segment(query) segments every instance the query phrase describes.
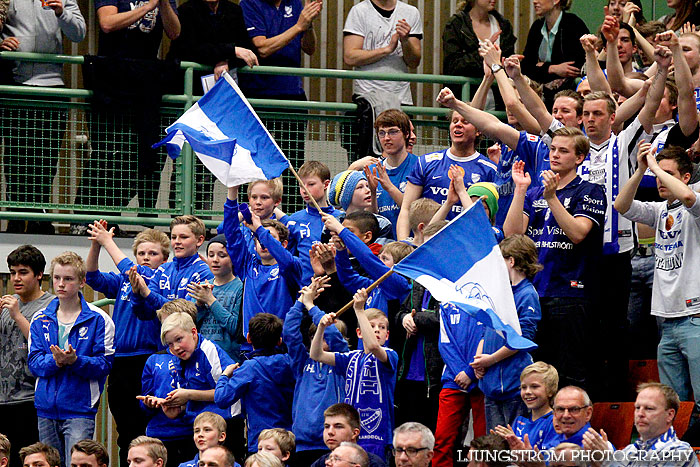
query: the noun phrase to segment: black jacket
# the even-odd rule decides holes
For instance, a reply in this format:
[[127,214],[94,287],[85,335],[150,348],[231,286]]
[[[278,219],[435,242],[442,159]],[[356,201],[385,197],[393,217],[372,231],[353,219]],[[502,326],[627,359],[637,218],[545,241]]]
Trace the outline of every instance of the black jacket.
[[[444,55],[443,70],[444,75],[450,75],[483,78],[483,58],[478,54],[479,41],[473,29],[472,23],[468,10],[464,10],[452,16],[448,21],[443,32],[442,38]],[[511,23],[497,12],[490,12],[497,20],[501,29],[500,42],[503,58],[513,55],[516,40]]]
[[521,63],[522,72],[532,79],[542,84],[561,78],[560,76],[548,72],[549,66],[572,60],[575,67],[581,68],[585,62],[585,52],[580,43],[580,37],[589,32],[585,23],[575,14],[564,11],[555,38],[550,62],[546,62],[539,66],[539,48],[542,41],[541,31],[545,18],[540,18],[533,23],[529,31],[525,48],[523,52],[524,58]]
[[[425,288],[417,282],[413,281],[411,293],[401,305],[399,312],[395,318],[395,330],[401,330],[401,336],[404,340],[402,350],[399,354],[399,360],[397,376],[398,380],[406,379],[412,355],[418,343],[418,334],[424,338],[423,348],[424,352],[426,381],[430,393],[438,394],[441,389],[441,377],[444,365],[438,346],[440,333],[440,316],[439,303],[431,297],[426,311],[421,311]],[[418,332],[405,340],[406,331],[403,327],[403,320],[406,315],[410,314],[414,308],[417,312],[413,318]],[[395,347],[397,351],[402,349]],[[394,336],[391,341],[394,343]]]

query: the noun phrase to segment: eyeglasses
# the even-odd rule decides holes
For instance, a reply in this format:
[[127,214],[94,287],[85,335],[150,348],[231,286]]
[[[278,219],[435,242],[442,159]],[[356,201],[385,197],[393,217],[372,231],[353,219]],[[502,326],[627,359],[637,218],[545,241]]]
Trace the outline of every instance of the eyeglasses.
[[571,407],[554,407],[553,410],[557,415],[562,415],[568,410],[569,413],[574,416],[578,415],[582,410],[588,407],[589,406],[575,406]]
[[429,450],[428,449],[427,447],[418,448],[409,447],[405,448],[393,448],[392,451],[395,457],[399,457],[401,454],[405,453],[409,458],[413,458],[414,457],[420,452],[425,450]]
[[394,137],[399,134],[402,131],[394,128],[387,131],[381,130],[377,131],[377,135],[380,139],[385,137],[386,136]]
[[325,463],[328,464],[332,465],[337,463],[346,462],[349,464],[354,465],[359,465],[359,464],[343,459],[340,457],[336,455],[331,454],[326,458]]

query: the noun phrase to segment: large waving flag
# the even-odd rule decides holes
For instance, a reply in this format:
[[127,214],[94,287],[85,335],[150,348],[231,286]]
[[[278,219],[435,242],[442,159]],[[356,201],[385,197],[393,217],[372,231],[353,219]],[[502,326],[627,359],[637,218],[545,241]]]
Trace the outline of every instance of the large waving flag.
[[185,140],[189,143],[202,163],[227,187],[236,186],[256,180],[271,179],[279,176],[289,166],[289,162],[228,73],[224,73],[215,86],[173,124],[166,129],[167,136],[152,147],[158,147],[165,144],[169,155],[174,159],[179,156]]
[[534,350],[537,345],[522,336],[507,269],[482,203],[478,202],[457,217],[393,268],[394,271],[414,279],[428,289],[438,301],[451,303],[489,327],[502,332],[509,348],[517,350]]

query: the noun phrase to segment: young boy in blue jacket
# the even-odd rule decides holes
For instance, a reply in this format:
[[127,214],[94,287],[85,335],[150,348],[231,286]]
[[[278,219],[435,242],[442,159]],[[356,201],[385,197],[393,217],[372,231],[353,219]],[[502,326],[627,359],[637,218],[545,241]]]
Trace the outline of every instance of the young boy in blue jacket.
[[320,321],[311,346],[310,355],[316,361],[336,367],[336,371],[346,376],[345,402],[356,408],[361,416],[361,431],[358,442],[367,452],[371,452],[385,460],[392,441],[392,435],[394,415],[394,393],[398,358],[398,354],[392,349],[383,347],[389,337],[388,320],[381,310],[374,309],[364,310],[368,296],[365,289],[359,289],[353,298],[353,308],[357,318],[358,326],[357,334],[363,341],[363,349],[342,353],[323,350],[323,333],[327,327],[334,323],[336,317],[335,313],[326,314]]
[[56,298],[43,310],[36,313],[30,325],[28,367],[36,378],[35,405],[37,410],[40,441],[53,446],[59,450],[63,466],[72,446],[77,442],[93,436],[97,409],[103,387],[114,357],[114,338],[115,328],[112,319],[100,309],[87,303],[80,292],[85,283],[86,267],[81,257],[72,252],[64,252],[51,261],[51,275]]
[[[292,361],[292,367],[296,380],[292,413],[293,424],[292,431],[296,437],[296,447],[295,464],[300,465],[309,465],[328,450],[324,443],[322,431],[318,429],[323,423],[325,410],[332,405],[343,401],[345,397],[344,389],[345,375],[335,371],[334,367],[312,360],[304,344],[301,329],[302,321],[307,312],[316,327],[324,314],[313,302],[324,290],[328,277],[314,277],[310,284],[302,288],[300,295],[285,318],[282,337]],[[348,343],[336,326],[332,325],[325,329],[323,341],[324,347],[333,352],[348,352]]]
[[[141,394],[141,375],[148,357],[162,348],[160,341],[160,321],[154,316],[142,320],[132,311],[131,288],[128,272],[136,264],[127,257],[113,240],[113,229],[107,230],[105,221],[96,221],[87,227],[91,245],[86,261],[87,270],[86,283],[96,291],[103,293],[107,298],[116,299],[112,316],[115,326],[115,356],[107,389],[108,400],[118,431],[117,443],[119,447],[121,465],[126,465],[128,446],[132,439],[144,433],[148,420],[138,408],[137,395]],[[148,229],[139,233],[134,240],[132,248],[139,273],[146,281],[150,281],[156,270],[169,257],[169,239],[164,233],[154,229]],[[105,249],[120,272],[103,273],[99,271],[99,257],[101,248]]]
[[240,406],[231,404],[227,406],[214,404],[214,390],[224,368],[234,363],[227,353],[217,345],[199,335],[192,318],[197,313],[194,303],[182,299],[178,299],[173,301],[171,306],[177,306],[182,310],[173,313],[163,319],[161,329],[161,339],[164,345],[168,346],[169,352],[179,358],[181,371],[179,373],[181,380],[178,388],[170,392],[163,403],[165,407],[179,407],[180,411],[185,411],[188,416],[192,418],[204,411],[211,411],[229,419],[240,413]]
[[[227,243],[226,247],[232,263],[234,273],[245,281],[242,315],[243,323],[243,336],[248,336],[248,322],[258,313],[270,313],[283,319],[289,310],[299,289],[302,272],[301,260],[295,257],[286,249],[288,233],[288,229],[278,221],[270,220],[261,221],[259,217],[251,212],[252,224],[245,224],[254,232],[256,239],[256,254],[250,254],[238,220],[239,207],[236,200],[238,187],[230,187],[224,209],[224,229]],[[240,347],[244,350],[251,350],[250,343],[245,343]]]
[[[485,396],[486,426],[489,431],[499,425],[511,425],[517,417],[526,411],[520,396],[520,376],[525,367],[533,363],[529,352],[508,349],[504,338],[491,328],[486,328],[478,351],[471,365],[479,379],[479,387]],[[511,283],[522,336],[534,342],[538,323],[541,318],[539,298],[536,290],[530,281],[542,268],[537,261],[538,255],[536,246],[529,237],[522,235],[513,235],[503,240],[499,245],[507,267]]]
[[248,359],[241,364],[228,365],[216,385],[215,400],[218,407],[225,407],[240,401],[247,418],[248,434],[248,453],[257,453],[257,437],[264,428],[283,428],[291,431],[292,419],[292,406],[295,380],[290,356],[280,349],[283,324],[281,318],[269,313],[258,313],[250,320],[247,338],[254,350],[246,355]]
[[300,186],[300,194],[306,204],[305,208],[290,215],[286,224],[290,231],[290,251],[302,261],[302,271],[301,284],[308,284],[314,274],[309,257],[309,252],[314,244],[321,241],[324,224],[322,217],[311,201],[313,197],[323,213],[338,217],[343,213],[328,204],[328,189],[331,182],[331,175],[329,167],[318,161],[307,161],[298,169],[298,174],[307,190]]
[[155,316],[156,310],[160,309],[164,303],[177,298],[187,298],[187,285],[191,282],[197,283],[213,279],[213,275],[205,261],[198,255],[198,248],[204,243],[206,228],[204,224],[197,216],[186,215],[177,217],[170,223],[171,235],[171,246],[174,256],[173,261],[161,265],[147,284],[144,279],[133,266],[129,272],[129,276],[132,287],[132,296],[133,308],[143,318]]

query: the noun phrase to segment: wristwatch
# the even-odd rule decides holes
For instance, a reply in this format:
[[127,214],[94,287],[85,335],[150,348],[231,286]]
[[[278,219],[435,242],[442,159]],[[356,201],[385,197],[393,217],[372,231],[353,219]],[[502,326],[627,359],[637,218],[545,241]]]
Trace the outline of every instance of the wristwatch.
[[491,70],[494,75],[499,71],[505,69],[499,64],[495,63],[490,66]]

